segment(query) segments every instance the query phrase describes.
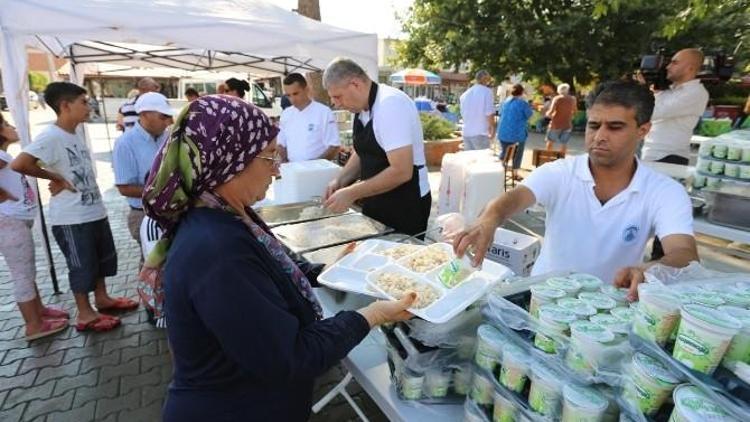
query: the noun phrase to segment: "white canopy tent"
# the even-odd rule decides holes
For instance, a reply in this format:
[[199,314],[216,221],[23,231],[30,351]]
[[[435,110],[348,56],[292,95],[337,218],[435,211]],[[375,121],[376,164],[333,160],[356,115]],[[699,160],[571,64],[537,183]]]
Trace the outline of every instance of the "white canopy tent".
[[23,144],[30,143],[27,108],[28,94],[26,45],[35,45],[61,57],[68,57],[73,65],[73,81],[82,82],[81,64],[102,62],[141,67],[170,67],[188,70],[211,70],[249,73],[258,76],[277,75],[295,71],[306,72],[323,69],[329,61],[338,56],[347,56],[361,64],[373,79],[377,79],[377,38],[375,34],[366,34],[334,27],[296,14],[260,0],[89,0],[83,3],[77,0],[5,0],[0,11],[0,44],[4,91]]
[[[186,70],[243,72],[251,75],[264,76],[320,70],[336,56],[346,56],[358,62],[373,79],[377,81],[377,36],[338,28],[304,17],[261,0],[139,0],[3,0],[0,10],[0,61],[4,93],[23,146],[31,142],[28,109],[28,64],[26,45],[33,45],[70,60],[72,65],[71,80],[82,85],[84,76],[83,66],[93,63],[107,63],[141,67],[169,67]],[[57,292],[57,284],[53,274],[53,282]]]

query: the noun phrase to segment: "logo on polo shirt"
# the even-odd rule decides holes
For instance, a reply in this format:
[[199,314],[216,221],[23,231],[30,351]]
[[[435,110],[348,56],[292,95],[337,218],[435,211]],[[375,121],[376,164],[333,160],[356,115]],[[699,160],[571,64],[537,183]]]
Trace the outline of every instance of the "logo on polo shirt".
[[311,132],[314,130],[314,125],[313,123],[309,123],[308,126],[308,131]]
[[640,228],[636,225],[628,225],[630,226],[626,227],[623,233],[623,240],[626,242],[630,242],[634,241],[638,233],[639,229]]

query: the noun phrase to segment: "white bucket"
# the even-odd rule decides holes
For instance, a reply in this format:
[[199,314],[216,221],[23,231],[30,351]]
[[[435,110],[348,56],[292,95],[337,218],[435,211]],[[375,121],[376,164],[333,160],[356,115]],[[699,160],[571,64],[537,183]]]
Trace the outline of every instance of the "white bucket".
[[699,388],[689,384],[682,384],[674,390],[673,397],[675,405],[674,409],[669,419],[669,422],[738,422],[735,418],[731,417],[723,408],[714,402],[702,392]]
[[680,305],[679,299],[658,286],[646,284],[641,284],[638,288],[639,295],[638,310],[635,315],[633,322],[633,331],[642,338],[653,341],[663,346],[669,338],[679,321],[680,315],[679,309]]
[[640,353],[636,353],[632,359],[629,376],[626,381],[623,394],[625,399],[633,405],[633,407],[650,416],[656,413],[669,397],[674,389],[681,381],[676,377],[660,362],[647,355]]

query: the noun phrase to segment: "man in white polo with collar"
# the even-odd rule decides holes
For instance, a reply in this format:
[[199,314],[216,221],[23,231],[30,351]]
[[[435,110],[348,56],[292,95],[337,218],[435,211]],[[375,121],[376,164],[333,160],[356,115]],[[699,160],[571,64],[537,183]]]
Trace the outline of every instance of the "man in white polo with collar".
[[334,159],[338,153],[340,145],[337,123],[330,108],[312,99],[306,79],[300,73],[291,73],[283,79],[284,92],[292,105],[285,109],[280,116],[280,131],[278,137],[279,152],[283,162],[293,162],[320,159]]
[[[532,271],[532,275],[565,270],[589,273],[617,286],[630,288],[630,300],[637,299],[637,285],[644,281],[644,271],[656,262],[675,267],[683,267],[698,259],[696,242],[693,235],[691,203],[684,188],[676,182],[642,164],[635,156],[636,147],[650,129],[650,119],[654,105],[654,97],[647,87],[634,82],[618,81],[601,85],[594,93],[593,106],[589,109],[585,141],[588,153],[546,164],[534,171],[522,184],[489,203],[476,223],[455,238],[454,248],[461,257],[470,246],[476,251],[473,263],[480,264],[493,238],[496,228],[512,216],[537,203],[546,208],[546,231],[541,253]],[[661,238],[665,254],[660,260],[644,263],[643,259],[646,242],[654,234]]]

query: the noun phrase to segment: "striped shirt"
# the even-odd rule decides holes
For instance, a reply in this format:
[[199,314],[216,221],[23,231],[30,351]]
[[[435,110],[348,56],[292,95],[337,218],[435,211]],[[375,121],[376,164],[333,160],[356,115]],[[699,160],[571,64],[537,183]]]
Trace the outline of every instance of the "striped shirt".
[[140,95],[137,95],[131,99],[127,101],[120,107],[119,112],[123,117],[123,124],[126,131],[132,128],[138,120],[138,114],[135,110],[135,103]]

